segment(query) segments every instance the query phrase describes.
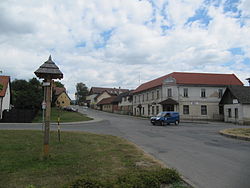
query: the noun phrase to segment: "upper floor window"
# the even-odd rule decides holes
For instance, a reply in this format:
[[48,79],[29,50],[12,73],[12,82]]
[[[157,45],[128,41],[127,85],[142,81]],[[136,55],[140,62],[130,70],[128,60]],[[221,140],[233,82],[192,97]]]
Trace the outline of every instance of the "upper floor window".
[[188,97],[188,88],[184,88],[183,91],[183,95],[184,97]]
[[172,97],[172,90],[173,89],[169,88],[167,90],[167,95],[168,97]]
[[218,92],[219,95],[217,96],[220,98],[222,98],[223,93],[223,89],[219,89]]
[[136,96],[134,96],[134,101],[136,104]]
[[148,102],[149,98],[149,93],[147,93],[146,95],[146,99]]
[[159,99],[159,90],[157,90],[157,99]]
[[124,97],[124,101],[127,101],[127,97]]
[[144,102],[144,93],[142,96],[142,102]]
[[139,104],[141,101],[141,95],[139,95]]
[[206,90],[205,89],[201,89],[201,97],[204,98],[206,97]]
[[152,91],[152,101],[154,98],[154,91]]
[[228,117],[232,117],[231,110],[229,107],[228,112]]

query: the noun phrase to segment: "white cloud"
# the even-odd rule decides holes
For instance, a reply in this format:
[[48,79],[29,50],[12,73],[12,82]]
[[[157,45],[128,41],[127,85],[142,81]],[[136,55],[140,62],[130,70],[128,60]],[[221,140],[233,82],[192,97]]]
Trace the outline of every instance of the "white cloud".
[[[68,0],[56,1],[5,0],[0,2],[0,70],[14,78],[30,78],[34,76],[34,72],[51,54],[54,61],[64,73],[64,77],[62,81],[66,86],[71,98],[74,94],[76,82],[86,83],[88,87],[95,86],[134,88],[138,86],[140,77],[141,83],[174,71],[216,72],[227,73],[235,73],[242,79],[249,76],[249,63],[244,62],[245,58],[250,58],[250,36],[249,1],[241,1],[238,5],[238,9],[242,11],[242,17],[237,17],[233,14],[224,11],[223,3],[216,7],[212,4],[206,4],[201,0],[188,1],[184,0],[159,0],[155,1],[117,0],[77,0],[73,2]],[[186,24],[190,17],[194,16],[200,8],[206,9],[211,20],[205,27],[199,20]],[[245,53],[239,55],[230,53],[230,48],[239,48]]]

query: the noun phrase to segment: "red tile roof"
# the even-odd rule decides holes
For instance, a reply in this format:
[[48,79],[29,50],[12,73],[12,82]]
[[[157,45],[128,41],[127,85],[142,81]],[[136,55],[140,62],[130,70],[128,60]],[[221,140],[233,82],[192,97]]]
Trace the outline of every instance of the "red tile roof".
[[153,80],[142,84],[137,88],[136,89],[133,93],[137,93],[146,90],[159,86],[161,86],[164,80],[170,77],[177,79],[176,80],[176,84],[196,85],[243,85],[243,83],[233,74],[222,74],[202,73],[190,73],[178,72],[174,72],[169,74]]
[[116,98],[118,96],[113,96],[111,97],[102,99],[101,101],[96,104],[98,105],[111,104]]
[[3,87],[1,91],[0,92],[0,97],[4,97],[7,89],[8,84],[10,81],[10,77],[8,76],[0,76],[0,83]]
[[55,92],[56,97],[57,96],[64,92],[66,93],[66,89],[65,88],[55,87],[53,88]]

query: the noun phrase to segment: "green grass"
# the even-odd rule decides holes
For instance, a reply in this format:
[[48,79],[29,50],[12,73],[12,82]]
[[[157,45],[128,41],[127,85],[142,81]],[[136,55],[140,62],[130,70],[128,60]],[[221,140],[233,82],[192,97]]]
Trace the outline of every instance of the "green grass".
[[227,129],[220,132],[231,135],[245,137],[250,138],[250,128],[235,128],[231,129]]
[[[87,133],[61,132],[61,142],[58,142],[56,132],[51,132],[50,139],[50,156],[47,160],[42,158],[42,146],[43,134],[39,131],[26,131],[1,130],[0,135],[0,187],[33,187],[51,187],[55,188],[60,187],[79,187],[85,183],[103,181],[123,183],[128,177],[128,181],[134,180],[139,180],[143,179],[153,181],[148,177],[154,177],[150,172],[157,174],[159,177],[156,182],[160,179],[175,184],[180,182],[179,175],[174,170],[168,169],[159,173],[163,168],[159,163],[143,153],[143,152],[133,145],[125,140],[117,137],[104,135],[99,135]],[[134,176],[126,177],[131,174],[135,174]],[[138,177],[139,172],[144,172]]]
[[[88,121],[93,119],[91,118],[90,118],[83,114],[76,112],[72,112],[58,109],[54,107],[52,107],[51,112],[51,122],[57,122],[58,116],[59,114],[60,118],[60,122],[71,122],[84,121]],[[37,115],[32,122],[35,123],[43,122],[42,121],[42,111],[39,111]]]

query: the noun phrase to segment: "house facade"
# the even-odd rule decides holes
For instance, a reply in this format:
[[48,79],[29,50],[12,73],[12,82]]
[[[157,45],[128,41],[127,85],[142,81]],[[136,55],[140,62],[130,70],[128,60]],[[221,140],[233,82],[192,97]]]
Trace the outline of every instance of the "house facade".
[[[92,108],[97,109],[97,103],[101,101],[102,99],[106,97],[107,98],[115,95],[119,95],[121,93],[128,91],[127,89],[115,88],[110,88],[96,87],[92,87],[89,92],[88,97],[87,95],[86,99],[88,102],[88,106]],[[107,93],[103,95],[102,95],[105,91]],[[107,96],[104,96],[105,95]]]
[[179,112],[182,119],[202,119],[217,120],[222,119],[223,115],[223,109],[219,107],[219,103],[223,94],[225,90],[228,85],[244,85],[234,74],[219,74],[197,73],[190,73],[174,72],[164,76],[148,82],[141,85],[133,92],[133,114],[140,116],[153,116],[157,114],[162,111],[175,111]]
[[62,108],[70,105],[71,101],[71,100],[68,95],[67,96],[66,90],[63,86],[63,88],[59,87],[54,87],[53,89],[55,99],[56,97],[55,102],[54,100],[56,106]]
[[133,98],[132,91],[128,91],[123,93],[118,96],[118,112],[116,112],[122,114],[127,115],[132,115],[133,113]]
[[9,111],[11,107],[10,104],[11,99],[10,84],[10,77],[8,76],[0,76],[0,119],[2,119],[3,115],[3,111],[5,110]]
[[220,105],[222,105],[224,110],[224,121],[226,122],[230,122],[238,124],[250,124],[250,86],[231,86],[226,89],[226,90],[220,102]]
[[114,100],[116,99],[116,96],[110,96],[112,97],[104,98],[100,101],[97,103],[97,105],[99,108],[99,110],[109,112],[114,112],[115,109],[117,109],[117,104],[114,104]]

